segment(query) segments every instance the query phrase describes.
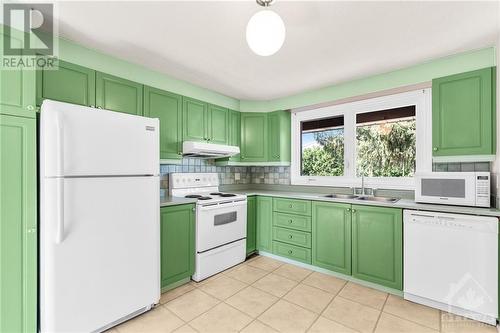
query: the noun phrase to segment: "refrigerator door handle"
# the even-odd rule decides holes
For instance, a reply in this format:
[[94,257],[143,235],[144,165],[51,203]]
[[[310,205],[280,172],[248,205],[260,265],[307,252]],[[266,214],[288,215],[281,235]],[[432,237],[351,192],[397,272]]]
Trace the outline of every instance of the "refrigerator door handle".
[[64,176],[63,178],[64,172],[64,130],[59,114],[56,121],[57,135],[57,172],[58,176],[57,183],[57,200],[58,206],[57,213],[56,240],[56,244],[60,244],[64,238]]

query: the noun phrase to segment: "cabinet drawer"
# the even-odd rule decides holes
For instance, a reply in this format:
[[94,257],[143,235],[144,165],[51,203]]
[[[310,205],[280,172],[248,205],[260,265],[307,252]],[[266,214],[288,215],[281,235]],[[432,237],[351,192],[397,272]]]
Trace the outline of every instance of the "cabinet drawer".
[[288,214],[280,213],[275,212],[273,216],[273,223],[275,226],[284,227],[297,230],[306,231],[311,232],[311,218],[309,217],[297,215]]
[[282,198],[273,198],[273,211],[296,214],[311,216],[311,201],[305,200],[288,199]]
[[273,230],[273,239],[279,241],[308,248],[311,248],[311,234],[307,232],[293,230],[284,228],[274,227]]
[[310,264],[311,262],[311,250],[297,246],[292,245],[276,241],[273,241],[273,253],[277,255],[285,257],[305,263]]

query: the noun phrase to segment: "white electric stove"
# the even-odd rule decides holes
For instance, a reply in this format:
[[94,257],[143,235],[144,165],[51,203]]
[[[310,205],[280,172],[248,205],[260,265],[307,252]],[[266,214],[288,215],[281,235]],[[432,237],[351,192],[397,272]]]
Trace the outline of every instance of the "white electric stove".
[[219,191],[218,173],[171,173],[169,180],[169,191],[171,196],[191,198],[196,198],[196,257],[195,272],[192,278],[196,281],[200,281],[244,261],[246,256],[246,238],[247,196],[241,194],[223,193]]

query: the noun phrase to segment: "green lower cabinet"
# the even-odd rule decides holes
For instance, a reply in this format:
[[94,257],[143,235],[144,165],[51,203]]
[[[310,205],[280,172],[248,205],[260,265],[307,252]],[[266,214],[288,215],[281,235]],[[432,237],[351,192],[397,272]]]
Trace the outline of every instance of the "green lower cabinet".
[[104,73],[98,72],[96,74],[96,106],[104,109],[131,114],[143,116],[143,85],[138,83]]
[[311,264],[311,251],[310,249],[285,243],[277,241],[273,241],[273,254],[281,256],[308,264]]
[[36,144],[36,119],[6,115],[0,115],[0,252],[0,332],[33,333],[37,331],[37,203]]
[[273,208],[272,203],[273,201],[271,197],[265,197],[259,196],[256,201],[257,231],[257,249],[260,251],[271,252],[273,251],[272,238],[272,230]]
[[183,205],[164,207],[161,208],[161,285],[162,289],[174,283],[190,277],[194,273],[195,265],[195,225],[194,204]]
[[41,69],[37,71],[37,80],[36,84],[37,96],[37,105],[40,106],[44,99],[48,99],[87,106],[95,106],[95,82],[96,78],[94,70],[59,60],[57,69]]
[[255,195],[247,198],[247,227],[246,250],[247,255],[251,254],[256,251],[256,199]]
[[313,240],[312,247],[312,264],[316,266],[351,276],[351,205],[347,204],[320,202],[312,202],[312,236]]
[[273,239],[281,242],[299,246],[309,248],[311,248],[311,233],[307,232],[299,231],[286,228],[274,227],[273,230]]
[[144,89],[144,115],[153,118],[159,118],[160,126],[160,159],[182,159],[182,96],[146,86]]
[[352,276],[356,278],[364,280],[402,291],[402,210],[395,208],[356,205],[352,205]]

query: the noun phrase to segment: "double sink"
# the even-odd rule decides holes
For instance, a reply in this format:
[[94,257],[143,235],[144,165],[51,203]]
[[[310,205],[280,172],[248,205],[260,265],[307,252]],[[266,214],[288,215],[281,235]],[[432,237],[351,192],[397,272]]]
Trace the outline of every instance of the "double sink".
[[396,198],[387,197],[371,196],[361,196],[346,194],[331,194],[323,196],[328,198],[343,199],[349,199],[363,201],[370,201],[379,202],[394,203],[398,201],[400,199]]

